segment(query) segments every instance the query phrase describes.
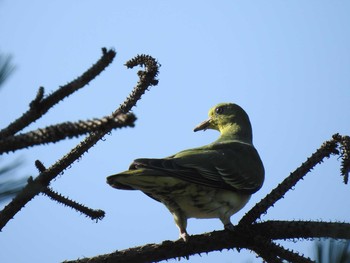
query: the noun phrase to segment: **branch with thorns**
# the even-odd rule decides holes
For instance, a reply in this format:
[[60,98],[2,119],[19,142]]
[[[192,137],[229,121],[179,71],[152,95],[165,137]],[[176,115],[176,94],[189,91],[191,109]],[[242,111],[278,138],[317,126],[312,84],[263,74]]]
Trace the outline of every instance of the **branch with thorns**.
[[[68,153],[47,169],[40,161],[36,161],[36,165],[40,173],[35,179],[30,178],[27,185],[21,191],[0,213],[0,230],[33,198],[41,192],[56,200],[79,211],[92,219],[101,219],[104,215],[104,211],[90,209],[53,191],[49,187],[51,181],[66,170],[69,166],[77,160],[116,126],[116,120],[118,120],[118,127],[133,126],[136,119],[134,115],[128,113],[136,104],[141,97],[150,86],[157,85],[158,81],[155,78],[158,74],[159,65],[155,59],[150,56],[144,55],[139,55],[126,63],[127,67],[132,68],[139,65],[146,68],[144,71],[139,71],[138,74],[140,79],[127,99],[110,115],[102,119],[100,124],[92,129],[88,127],[84,129],[83,133],[89,133],[89,135]],[[4,129],[0,133],[2,140],[18,140],[18,136],[12,137],[14,134],[45,114],[49,109],[61,100],[70,95],[87,84],[110,64],[115,56],[115,51],[102,48],[103,54],[102,58],[82,75],[82,76],[62,87],[47,97],[43,98],[44,92],[43,88],[40,88],[36,97],[30,104],[30,108],[24,115]],[[48,142],[43,133],[37,141],[43,143]],[[66,137],[70,136],[68,132]]]

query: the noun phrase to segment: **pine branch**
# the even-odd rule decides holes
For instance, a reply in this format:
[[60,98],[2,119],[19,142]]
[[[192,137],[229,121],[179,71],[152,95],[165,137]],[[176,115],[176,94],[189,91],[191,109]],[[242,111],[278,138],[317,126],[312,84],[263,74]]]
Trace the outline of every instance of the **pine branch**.
[[102,130],[108,128],[113,128],[111,129],[126,127],[134,127],[134,123],[137,117],[133,114],[121,114],[112,119],[108,116],[98,119],[94,119],[85,121],[71,122],[66,122],[50,126],[40,129],[22,134],[17,135],[8,137],[1,141],[0,142],[0,154],[25,148],[31,147],[37,145],[49,143],[54,143],[64,139],[76,137],[95,131]]
[[103,54],[101,58],[89,69],[79,77],[71,82],[61,87],[56,91],[45,98],[43,98],[44,90],[41,86],[36,97],[30,104],[30,108],[19,118],[4,129],[0,131],[0,139],[2,139],[15,134],[19,131],[26,127],[33,122],[40,118],[51,108],[60,101],[67,97],[87,84],[103,71],[113,60],[116,54],[115,51],[111,50],[108,51],[104,48],[102,48]]
[[[17,212],[19,211],[35,196],[46,189],[50,183],[50,181],[56,177],[71,165],[74,161],[78,159],[89,149],[113,128],[107,128],[102,131],[93,132],[68,153],[47,169],[39,174],[33,181],[28,183],[24,188],[0,213],[0,230],[6,225],[8,221],[12,219]],[[115,118],[122,113],[126,114],[128,112],[135,106],[137,102],[148,87],[157,83],[157,81],[151,78],[157,76],[158,72],[157,62],[152,58],[148,56],[137,56],[136,58],[138,64],[147,66],[146,67],[145,71],[139,72],[140,80],[132,92],[122,105],[110,116],[111,119]],[[149,64],[151,68],[148,68]],[[136,64],[131,65],[135,66]]]
[[[90,258],[85,258],[64,262],[69,263],[82,263],[133,262],[157,262],[162,260],[173,259],[180,257],[188,257],[195,254],[206,253],[210,251],[220,251],[224,249],[234,249],[232,248],[254,250],[259,243],[255,239],[256,236],[260,236],[267,240],[291,239],[300,237],[305,238],[331,237],[343,239],[350,239],[350,223],[344,223],[312,222],[302,221],[269,221],[261,223],[256,223],[249,227],[249,231],[242,227],[238,227],[231,231],[224,230],[222,231],[216,231],[199,235],[190,236],[188,243],[182,240],[172,241],[164,241],[159,244],[150,244],[118,251],[112,253]],[[291,255],[296,256],[294,252],[288,252],[283,249],[283,253],[278,251],[280,257],[290,258]],[[277,245],[273,245],[275,251]],[[306,258],[303,262],[309,262]]]

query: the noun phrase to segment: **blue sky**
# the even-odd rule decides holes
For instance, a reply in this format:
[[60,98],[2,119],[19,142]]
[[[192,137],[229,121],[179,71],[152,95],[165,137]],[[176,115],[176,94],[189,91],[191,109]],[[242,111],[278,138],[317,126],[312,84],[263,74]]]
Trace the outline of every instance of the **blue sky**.
[[[135,128],[116,131],[99,143],[52,184],[54,189],[93,208],[106,210],[106,218],[98,224],[42,196],[38,196],[11,220],[0,235],[0,262],[56,262],[101,254],[145,244],[178,239],[178,231],[169,212],[160,204],[138,192],[118,191],[105,184],[105,176],[125,170],[133,159],[140,157],[164,157],[181,150],[210,143],[218,137],[217,132],[192,133],[193,127],[207,118],[207,109],[220,102],[234,102],[242,106],[249,114],[253,127],[255,145],[263,159],[266,171],[266,180],[262,189],[254,195],[246,207],[230,219],[236,224],[246,212],[336,132],[349,135],[350,63],[350,3],[346,1],[215,1],[98,1],[16,1],[2,0],[0,4],[0,52],[12,54],[16,70],[2,89],[0,95],[1,127],[5,126],[27,109],[39,86],[43,86],[48,94],[78,76],[100,57],[102,47],[114,48],[118,53],[112,65],[85,88],[59,104],[41,119],[25,130],[29,130],[59,122],[105,116],[117,108],[131,90],[137,80],[136,70],[127,70],[122,64],[137,54],[145,53],[154,56],[161,64],[158,86],[152,88],[138,104],[134,111],[138,118]],[[344,201],[349,198],[350,187],[343,184],[339,172],[340,161],[333,157],[320,165],[269,211],[263,219],[286,219],[349,221],[350,212]],[[75,139],[50,145],[37,147],[2,157],[2,163],[20,157],[26,162],[16,175],[38,175],[33,163],[38,158],[48,167],[81,140]],[[190,258],[190,262],[260,262],[252,252],[225,251]],[[202,220],[190,219],[188,229],[190,235],[222,229],[219,219]],[[287,246],[312,256],[312,243],[286,242]]]

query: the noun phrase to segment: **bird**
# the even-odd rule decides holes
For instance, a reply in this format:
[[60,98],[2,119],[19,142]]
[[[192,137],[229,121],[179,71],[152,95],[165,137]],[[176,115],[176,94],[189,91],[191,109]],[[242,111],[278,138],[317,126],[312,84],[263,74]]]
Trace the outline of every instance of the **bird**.
[[233,230],[234,227],[230,220],[231,216],[244,207],[252,195],[262,187],[265,175],[263,163],[253,144],[252,127],[247,113],[238,105],[234,103],[220,103],[210,109],[208,114],[209,118],[194,128],[194,132],[211,129],[219,131],[221,135],[213,143],[200,147],[184,150],[165,158],[142,158],[134,160],[127,171],[112,175],[107,177],[107,183],[116,189],[129,190],[139,190],[148,196],[165,205],[172,215],[180,233],[180,238],[187,242],[190,237],[186,230],[188,218],[219,218],[224,225],[224,229]]

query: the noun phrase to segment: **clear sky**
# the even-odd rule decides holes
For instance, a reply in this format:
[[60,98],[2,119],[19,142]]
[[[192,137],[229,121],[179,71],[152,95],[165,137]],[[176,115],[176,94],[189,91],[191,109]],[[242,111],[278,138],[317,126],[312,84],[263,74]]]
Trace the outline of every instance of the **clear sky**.
[[[206,144],[216,140],[218,132],[192,133],[194,126],[206,119],[208,108],[220,102],[234,102],[242,106],[249,114],[253,127],[255,145],[263,159],[266,171],[266,180],[262,189],[256,193],[245,208],[230,219],[235,223],[255,204],[336,132],[350,135],[349,115],[350,111],[350,1],[344,1],[105,1],[17,1],[1,0],[0,5],[0,52],[12,55],[16,70],[0,92],[0,124],[2,128],[27,109],[39,86],[43,86],[48,93],[78,76],[100,57],[102,47],[114,48],[118,53],[112,65],[85,88],[59,104],[27,130],[61,122],[104,116],[111,113],[125,98],[137,81],[136,70],[127,70],[122,64],[137,54],[145,53],[154,56],[161,64],[158,86],[151,89],[138,104],[134,111],[138,118],[135,128],[116,131],[102,140],[51,185],[54,189],[91,207],[105,210],[106,218],[97,223],[42,196],[37,196],[7,224],[0,236],[0,262],[54,262],[93,256],[144,244],[178,239],[178,231],[167,208],[141,193],[114,190],[105,183],[105,176],[125,170],[133,159],[140,157],[164,157],[181,150]],[[345,221],[349,222],[350,211],[346,202],[350,195],[350,186],[343,184],[339,174],[340,161],[333,157],[321,164],[270,210],[262,219],[291,220],[295,219]],[[21,151],[1,157],[1,164],[19,157],[26,161],[16,175],[38,175],[33,163],[38,158],[48,167],[79,142],[81,138]],[[233,251],[190,257],[190,262],[260,262],[253,253]],[[188,229],[190,235],[222,229],[222,223],[215,219],[205,220],[190,219]],[[312,255],[312,242],[285,242],[287,247]]]

